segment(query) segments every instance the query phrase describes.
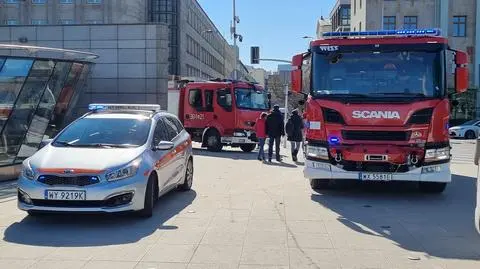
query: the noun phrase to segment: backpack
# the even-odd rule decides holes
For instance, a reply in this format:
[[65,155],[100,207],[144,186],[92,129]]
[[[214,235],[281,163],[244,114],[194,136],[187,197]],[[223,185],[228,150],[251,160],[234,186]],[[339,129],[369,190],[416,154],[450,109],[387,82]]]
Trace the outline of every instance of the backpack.
[[286,128],[285,126],[287,136],[293,136],[294,129],[294,125],[292,120],[291,118],[287,121]]

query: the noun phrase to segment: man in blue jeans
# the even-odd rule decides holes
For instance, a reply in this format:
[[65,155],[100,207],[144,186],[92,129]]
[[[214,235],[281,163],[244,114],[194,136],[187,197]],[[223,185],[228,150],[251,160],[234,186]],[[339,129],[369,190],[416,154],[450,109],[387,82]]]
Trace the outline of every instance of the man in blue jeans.
[[266,133],[269,138],[269,142],[268,159],[271,163],[273,152],[273,144],[275,143],[276,160],[281,163],[280,150],[280,143],[281,137],[285,135],[284,124],[283,117],[278,105],[275,105],[272,112],[267,116],[266,123]]

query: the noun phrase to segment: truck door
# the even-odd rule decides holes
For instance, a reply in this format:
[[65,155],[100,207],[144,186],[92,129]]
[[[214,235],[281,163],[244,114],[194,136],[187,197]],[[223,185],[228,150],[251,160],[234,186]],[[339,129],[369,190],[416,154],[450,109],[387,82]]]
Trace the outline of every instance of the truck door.
[[212,125],[212,121],[216,120],[216,118],[213,105],[214,97],[214,90],[212,89],[205,89],[203,92],[204,98],[204,102],[205,106],[204,107],[205,121],[206,127],[208,127]]
[[230,88],[216,89],[216,97],[214,103],[214,113],[213,117],[222,124],[226,133],[221,136],[232,136],[235,125],[235,116],[233,104],[232,92]]
[[190,134],[195,138],[200,134],[200,138],[205,126],[205,110],[203,98],[203,90],[198,88],[187,88],[185,94],[186,97],[184,101],[185,103],[183,119],[184,117],[184,125]]

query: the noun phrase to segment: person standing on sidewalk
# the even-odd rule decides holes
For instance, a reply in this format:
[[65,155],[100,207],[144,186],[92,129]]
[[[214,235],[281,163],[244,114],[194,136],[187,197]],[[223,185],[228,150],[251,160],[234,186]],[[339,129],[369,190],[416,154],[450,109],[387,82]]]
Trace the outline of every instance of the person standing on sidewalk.
[[287,140],[291,142],[291,148],[292,160],[296,163],[298,159],[297,157],[298,151],[299,153],[300,146],[303,140],[303,131],[304,125],[303,120],[299,113],[297,109],[296,109],[292,111],[292,114],[287,122],[285,129],[286,129],[287,136]]
[[266,138],[266,119],[268,114],[264,112],[262,112],[260,116],[257,119],[255,124],[256,134],[257,137],[259,142],[258,143],[259,150],[258,155],[258,160],[261,161],[265,160],[264,149],[265,142]]
[[266,132],[269,138],[269,143],[268,156],[270,163],[272,158],[273,152],[273,144],[275,143],[276,160],[281,163],[280,150],[280,143],[281,137],[285,135],[284,122],[283,117],[279,105],[275,105],[272,112],[267,116],[266,123]]

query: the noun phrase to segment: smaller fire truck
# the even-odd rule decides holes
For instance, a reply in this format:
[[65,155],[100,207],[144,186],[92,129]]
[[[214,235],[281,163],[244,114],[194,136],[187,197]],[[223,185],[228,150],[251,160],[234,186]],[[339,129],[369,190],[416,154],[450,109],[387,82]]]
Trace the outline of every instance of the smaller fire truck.
[[191,136],[193,141],[202,143],[202,147],[206,147],[211,151],[221,151],[224,146],[240,147],[245,153],[255,150],[257,139],[255,132],[255,122],[261,113],[270,110],[270,95],[261,86],[249,82],[219,79],[209,81],[175,77],[175,79],[169,82],[168,105],[168,111],[177,115]]

